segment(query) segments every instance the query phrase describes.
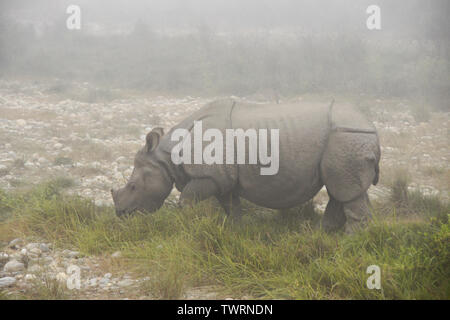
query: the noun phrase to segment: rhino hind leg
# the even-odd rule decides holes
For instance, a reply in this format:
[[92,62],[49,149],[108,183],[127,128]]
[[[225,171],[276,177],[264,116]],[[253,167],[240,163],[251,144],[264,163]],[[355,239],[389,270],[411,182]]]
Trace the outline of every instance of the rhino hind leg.
[[344,202],[338,201],[331,196],[326,208],[322,222],[322,228],[327,232],[333,232],[338,231],[344,228],[345,233],[350,234],[365,226],[371,217],[371,211],[369,199],[367,194],[365,191],[362,195],[350,201]]
[[350,234],[365,226],[371,217],[371,213],[370,204],[367,192],[364,192],[362,195],[353,200],[347,202],[343,204],[344,211],[346,220],[345,225],[345,233]]
[[346,133],[339,132],[331,134],[329,141],[321,162],[321,176],[324,183],[330,196],[330,202],[325,213],[323,225],[327,226],[332,229],[342,223],[344,216],[345,220],[344,226],[346,233],[353,233],[358,227],[363,226],[370,216],[369,200],[367,195],[367,191],[371,184],[376,183],[378,176],[378,164],[379,158],[378,139],[376,135],[372,134],[368,134]]
[[330,196],[330,199],[326,207],[323,219],[322,220],[322,228],[327,232],[334,232],[339,230],[343,228],[346,222],[346,217],[344,211],[344,207],[342,203],[336,200]]

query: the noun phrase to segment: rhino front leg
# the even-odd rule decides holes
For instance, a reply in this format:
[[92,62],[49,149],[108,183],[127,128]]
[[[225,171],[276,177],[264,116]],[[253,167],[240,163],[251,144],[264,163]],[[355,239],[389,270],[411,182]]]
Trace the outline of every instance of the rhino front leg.
[[242,214],[240,199],[239,195],[235,192],[230,192],[230,193],[223,195],[216,196],[220,204],[221,204],[227,215],[231,215],[232,218],[240,219]]
[[359,229],[367,224],[368,221],[371,217],[371,209],[369,199],[366,191],[364,193],[355,199],[351,201],[344,203],[343,207],[346,219],[345,228],[345,233],[352,234]]
[[182,206],[187,205],[192,205],[196,203],[204,200],[210,197],[217,195],[219,192],[217,185],[211,179],[205,178],[200,179],[194,179],[189,182],[184,188],[181,193],[180,198],[180,202]]

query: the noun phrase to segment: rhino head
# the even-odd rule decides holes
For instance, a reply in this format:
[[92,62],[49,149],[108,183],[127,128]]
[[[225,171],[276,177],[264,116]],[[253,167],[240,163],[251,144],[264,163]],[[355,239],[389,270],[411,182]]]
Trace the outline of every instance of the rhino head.
[[140,150],[137,153],[134,160],[134,168],[131,176],[126,185],[122,188],[117,190],[111,189],[112,196],[115,206],[117,216],[128,214],[137,210],[153,212],[159,209],[163,204],[165,200],[172,190],[173,182],[166,170],[158,160],[156,153],[160,140],[164,133],[162,128],[156,128],[147,134],[146,139],[146,145]]

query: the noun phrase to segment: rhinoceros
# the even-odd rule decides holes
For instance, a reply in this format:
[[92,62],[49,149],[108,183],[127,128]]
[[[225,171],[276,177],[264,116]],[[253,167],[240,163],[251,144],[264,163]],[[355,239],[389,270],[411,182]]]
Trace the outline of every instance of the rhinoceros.
[[[367,191],[370,186],[377,183],[379,176],[380,146],[376,128],[358,111],[349,105],[336,103],[308,103],[264,104],[250,103],[230,98],[213,101],[182,121],[165,134],[162,128],[155,128],[147,134],[145,146],[138,151],[134,159],[134,169],[127,184],[119,190],[110,189],[118,216],[138,210],[152,212],[158,210],[172,191],[174,185],[181,193],[180,197],[181,203],[193,203],[215,196],[226,213],[235,218],[241,215],[240,197],[260,206],[275,209],[285,209],[297,206],[311,199],[325,186],[329,197],[322,222],[323,228],[328,231],[343,229],[350,233],[365,224],[370,216],[370,205]],[[178,142],[172,136],[176,129],[184,129],[189,133],[193,132],[194,124],[200,120],[204,129],[213,128],[225,136],[228,129],[278,129],[278,170],[276,174],[262,175],[261,169],[268,166],[257,159],[257,163],[227,163],[226,159],[221,163],[174,163],[172,153]]]

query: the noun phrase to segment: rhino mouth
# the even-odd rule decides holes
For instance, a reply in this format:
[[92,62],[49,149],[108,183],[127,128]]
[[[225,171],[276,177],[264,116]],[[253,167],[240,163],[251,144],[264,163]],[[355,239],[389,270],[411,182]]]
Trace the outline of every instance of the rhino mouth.
[[137,209],[138,211],[138,207],[135,207],[131,209],[116,209],[116,213],[119,217],[120,216],[128,215],[136,211]]
[[163,204],[159,205],[153,206],[149,208],[144,208],[137,206],[133,207],[130,209],[117,209],[116,207],[116,212],[117,216],[125,216],[130,215],[135,212],[138,211],[140,211],[144,213],[152,213],[158,210]]

